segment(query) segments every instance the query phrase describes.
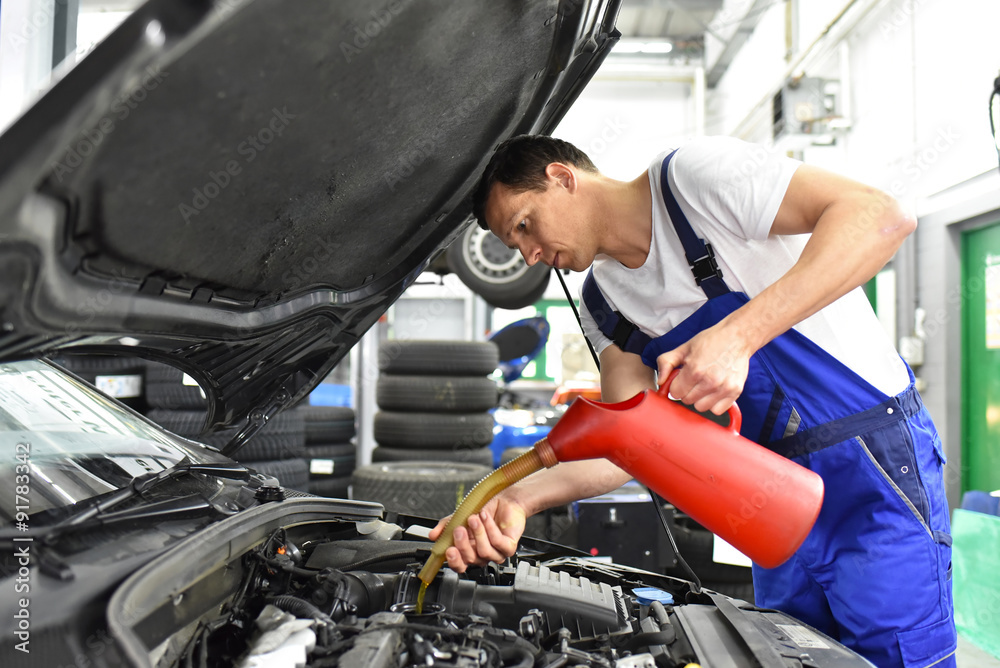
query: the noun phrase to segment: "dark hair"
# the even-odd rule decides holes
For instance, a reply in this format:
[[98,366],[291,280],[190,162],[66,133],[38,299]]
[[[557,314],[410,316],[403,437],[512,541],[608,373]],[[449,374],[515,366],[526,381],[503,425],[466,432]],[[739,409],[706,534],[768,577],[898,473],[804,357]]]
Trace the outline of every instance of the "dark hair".
[[585,153],[569,142],[542,135],[519,135],[502,142],[496,149],[481,178],[473,196],[473,212],[481,228],[487,229],[485,210],[488,198],[494,184],[501,183],[519,193],[531,190],[544,190],[548,187],[545,172],[548,165],[554,162],[568,163],[589,172],[598,172],[597,168]]

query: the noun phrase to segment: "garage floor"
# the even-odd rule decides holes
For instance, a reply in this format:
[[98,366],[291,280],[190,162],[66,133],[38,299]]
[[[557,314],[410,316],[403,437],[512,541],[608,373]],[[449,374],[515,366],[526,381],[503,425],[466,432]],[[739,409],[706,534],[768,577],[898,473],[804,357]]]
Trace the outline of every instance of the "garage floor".
[[981,649],[966,639],[960,634],[958,640],[958,647],[956,656],[958,668],[1000,668],[1000,660]]

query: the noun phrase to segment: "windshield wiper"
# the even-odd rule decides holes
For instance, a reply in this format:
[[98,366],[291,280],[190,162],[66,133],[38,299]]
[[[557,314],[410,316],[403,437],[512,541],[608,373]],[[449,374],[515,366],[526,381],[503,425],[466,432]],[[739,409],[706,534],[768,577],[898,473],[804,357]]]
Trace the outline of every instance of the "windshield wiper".
[[102,500],[79,510],[51,525],[32,527],[26,531],[20,531],[13,527],[0,529],[0,539],[8,539],[17,536],[51,538],[68,530],[116,521],[202,512],[207,508],[215,507],[196,494],[147,504],[143,506],[112,513],[111,509],[128,500],[138,497],[169,480],[175,479],[189,473],[199,473],[220,478],[249,480],[250,471],[240,464],[233,462],[209,463],[194,463],[185,459],[169,469],[136,477],[126,486],[105,496]]

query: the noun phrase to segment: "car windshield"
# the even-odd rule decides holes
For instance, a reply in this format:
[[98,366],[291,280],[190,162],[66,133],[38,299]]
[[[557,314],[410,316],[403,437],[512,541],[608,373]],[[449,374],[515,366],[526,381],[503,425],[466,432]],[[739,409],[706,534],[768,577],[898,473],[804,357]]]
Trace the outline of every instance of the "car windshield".
[[0,487],[17,495],[17,503],[0,505],[0,525],[10,524],[16,518],[72,504],[119,489],[137,476],[167,469],[186,457],[195,462],[219,460],[221,456],[176,438],[152,425],[87,385],[44,362],[31,360],[0,365]]

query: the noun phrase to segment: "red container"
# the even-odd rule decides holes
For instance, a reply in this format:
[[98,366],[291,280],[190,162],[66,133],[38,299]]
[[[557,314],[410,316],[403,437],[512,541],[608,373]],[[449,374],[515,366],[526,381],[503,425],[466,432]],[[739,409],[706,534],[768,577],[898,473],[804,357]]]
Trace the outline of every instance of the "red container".
[[609,405],[578,398],[545,439],[559,462],[605,457],[762,566],[769,569],[784,563],[802,544],[818,517],[824,494],[823,480],[815,473],[739,435],[741,416],[735,404],[730,410],[731,424],[725,428],[667,398],[668,381],[658,392],[647,390],[624,402]]

